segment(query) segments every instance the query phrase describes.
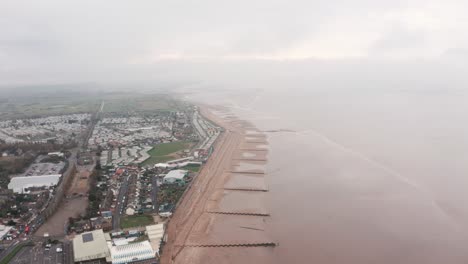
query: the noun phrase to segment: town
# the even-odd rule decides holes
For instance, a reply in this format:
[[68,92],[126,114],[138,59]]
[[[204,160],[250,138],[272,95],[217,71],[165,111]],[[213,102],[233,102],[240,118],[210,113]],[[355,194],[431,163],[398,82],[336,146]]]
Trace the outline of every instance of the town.
[[1,242],[0,263],[28,263],[33,259],[42,263],[157,263],[166,238],[165,227],[182,196],[212,152],[214,144],[222,129],[204,118],[197,107],[184,103],[178,103],[172,110],[139,108],[137,103],[130,108],[125,104],[119,110],[118,103],[103,99],[93,111],[6,120],[0,120],[0,236]]

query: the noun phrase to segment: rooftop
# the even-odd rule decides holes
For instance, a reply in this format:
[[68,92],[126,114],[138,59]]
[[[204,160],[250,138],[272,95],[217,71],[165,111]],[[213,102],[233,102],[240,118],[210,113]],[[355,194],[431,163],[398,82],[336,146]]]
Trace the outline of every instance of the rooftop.
[[146,231],[152,247],[155,252],[159,252],[160,245],[164,235],[164,224],[158,224],[154,225],[146,226]]
[[188,171],[186,170],[172,170],[163,178],[165,179],[169,179],[169,178],[181,180],[185,177]]
[[8,189],[12,189],[15,193],[23,193],[25,188],[36,187],[49,186],[53,186],[57,184],[61,176],[60,174],[55,174],[53,175],[31,176],[13,177],[8,185]]
[[2,239],[9,233],[12,228],[11,226],[0,225],[0,239]]
[[104,258],[108,258],[110,254],[107,245],[105,237],[102,229],[84,233],[76,236],[73,240],[73,245],[74,261],[76,262],[85,261]]
[[110,249],[112,261],[113,264],[129,263],[148,259],[155,258],[155,253],[150,244],[149,241],[142,241],[142,242],[126,244],[127,245],[112,246]]

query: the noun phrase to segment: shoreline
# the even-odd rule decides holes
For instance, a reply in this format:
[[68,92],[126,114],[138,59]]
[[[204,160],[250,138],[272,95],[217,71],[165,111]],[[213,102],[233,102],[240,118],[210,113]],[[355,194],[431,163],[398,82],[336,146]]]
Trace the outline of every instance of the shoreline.
[[[202,262],[206,263],[207,251],[201,247],[218,246],[222,243],[224,247],[239,243],[244,245],[259,244],[269,247],[275,244],[263,234],[260,236],[252,230],[261,230],[254,227],[249,230],[252,219],[256,222],[265,222],[264,218],[269,216],[264,208],[254,208],[263,207],[261,202],[251,203],[257,206],[253,208],[244,207],[249,201],[257,199],[257,191],[263,195],[267,190],[265,186],[257,186],[250,183],[259,181],[250,176],[264,176],[266,170],[252,169],[251,166],[265,166],[267,151],[262,150],[267,143],[267,136],[259,131],[246,121],[240,120],[227,113],[224,117],[220,114],[212,113],[219,110],[209,106],[199,106],[200,114],[206,119],[223,128],[223,132],[219,136],[214,144],[214,151],[189,188],[179,202],[179,204],[167,225],[167,240],[161,256],[161,263],[165,264],[174,263],[193,263]],[[232,221],[238,223],[246,223],[241,232],[232,229],[226,224]],[[250,142],[255,135],[262,139],[261,145],[258,141]],[[233,187],[229,190],[224,187],[229,181]],[[211,247],[209,260],[216,255]],[[253,161],[249,156],[243,153],[249,153],[257,158]],[[244,176],[233,182],[234,176]],[[224,199],[228,194],[236,199]],[[226,252],[217,255],[223,255],[226,259]],[[254,136],[247,133],[253,131]],[[246,181],[241,179],[249,179],[254,181]],[[259,215],[254,217],[244,215],[255,215]],[[241,187],[236,188],[236,184]],[[246,200],[246,204],[241,201]],[[230,256],[230,260],[235,256]]]

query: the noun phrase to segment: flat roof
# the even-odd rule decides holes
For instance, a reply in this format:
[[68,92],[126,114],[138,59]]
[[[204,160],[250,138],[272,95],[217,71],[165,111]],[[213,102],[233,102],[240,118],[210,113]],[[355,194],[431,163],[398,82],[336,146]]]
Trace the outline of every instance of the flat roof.
[[73,240],[73,245],[74,261],[76,262],[85,261],[104,258],[108,258],[110,255],[106,240],[102,229],[87,232],[77,235]]
[[13,177],[8,185],[8,189],[12,189],[15,193],[23,193],[25,188],[36,187],[49,186],[53,186],[57,184],[59,180],[62,175],[60,174],[54,174],[52,175],[30,176]]
[[0,229],[0,238],[2,239],[9,233],[12,228],[11,226],[6,226],[2,225],[2,227]]
[[172,170],[163,178],[166,179],[171,178],[178,179],[183,179],[186,175],[188,171],[186,170]]
[[162,238],[164,234],[164,224],[158,224],[154,225],[146,226],[146,229],[149,240],[151,241],[155,240],[156,241],[160,241]]
[[149,240],[152,247],[155,252],[159,252],[159,249],[161,244],[162,238],[163,240],[165,230],[164,229],[164,224],[158,224],[154,225],[146,226],[146,229]]
[[112,261],[113,264],[121,264],[134,262],[144,260],[155,258],[155,252],[150,245],[149,241],[143,241],[141,242],[131,243],[129,244],[116,246],[112,246],[110,249]]

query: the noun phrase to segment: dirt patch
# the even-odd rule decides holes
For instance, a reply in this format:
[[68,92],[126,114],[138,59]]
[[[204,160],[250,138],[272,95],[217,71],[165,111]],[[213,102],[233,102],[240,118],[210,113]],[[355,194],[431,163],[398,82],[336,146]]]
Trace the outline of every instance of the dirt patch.
[[89,178],[92,172],[87,169],[79,169],[79,167],[77,172],[74,176],[72,184],[70,188],[67,192],[67,196],[70,196],[78,194],[82,194],[82,195],[86,194],[89,190]]
[[77,167],[77,170],[73,177],[72,183],[70,187],[66,192],[65,198],[60,205],[54,214],[36,231],[36,235],[41,236],[45,233],[49,233],[50,236],[63,236],[66,234],[65,229],[67,222],[70,217],[77,217],[86,213],[86,210],[88,206],[88,199],[86,194],[89,190],[89,181],[92,171],[87,167]]
[[70,217],[76,217],[80,215],[85,213],[88,202],[87,197],[75,197],[77,198],[63,201],[54,215],[47,220],[36,232],[35,234],[42,237],[45,233],[49,233],[50,236],[65,236],[65,225]]

